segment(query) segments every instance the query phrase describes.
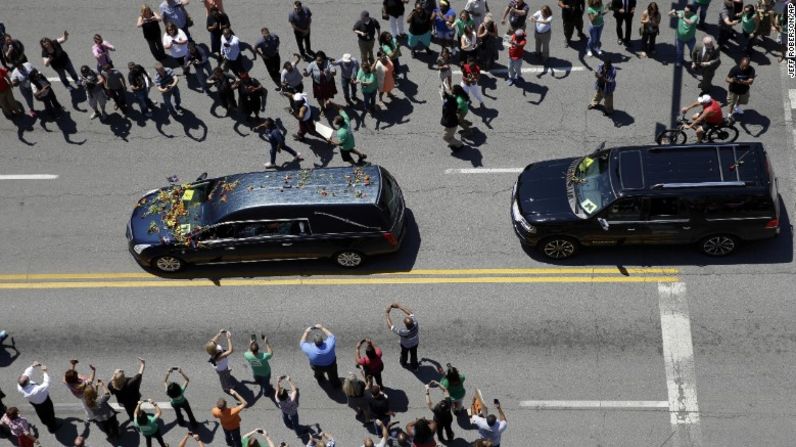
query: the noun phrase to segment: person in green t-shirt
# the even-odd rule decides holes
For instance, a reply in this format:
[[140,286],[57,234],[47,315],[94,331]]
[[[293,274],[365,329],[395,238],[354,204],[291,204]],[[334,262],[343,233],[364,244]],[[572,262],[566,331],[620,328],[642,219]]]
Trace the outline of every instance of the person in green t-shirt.
[[449,364],[447,364],[447,372],[439,371],[444,373],[444,377],[438,383],[440,387],[447,390],[453,403],[453,410],[456,412],[464,411],[463,402],[466,392],[463,384],[465,380],[465,376],[458,371],[457,368],[453,367]]
[[275,447],[275,445],[269,434],[263,428],[258,428],[245,434],[242,438],[242,447],[265,447],[257,438],[257,434],[260,434],[266,440],[268,447]]
[[601,0],[589,0],[586,12],[588,18],[590,22],[589,35],[587,43],[587,56],[591,57],[594,54],[601,55],[601,36],[604,26],[604,19],[603,17],[606,13],[606,9]]
[[462,134],[469,134],[472,129],[472,122],[465,118],[469,110],[470,102],[469,96],[462,86],[457,84],[452,87],[452,93],[456,100],[457,108],[457,114],[459,121],[459,125],[462,129],[458,132]]
[[[160,432],[159,421],[162,413],[157,403],[149,399],[146,401],[139,401],[134,411],[134,425],[145,439],[147,447],[152,447],[152,438],[156,439],[161,447],[168,447],[168,444],[165,443]],[[141,405],[145,402],[147,402],[154,407],[155,411],[154,415],[148,413],[142,410]]]
[[362,64],[356,76],[355,82],[361,85],[363,96],[364,107],[366,111],[372,114],[375,112],[375,104],[378,87],[378,82],[377,77],[373,70],[373,67],[369,64]]
[[[338,146],[340,150],[341,158],[345,161],[354,165],[358,165],[362,164],[363,160],[367,158],[367,155],[358,151],[355,147],[355,142],[353,133],[350,127],[350,118],[342,106],[337,105],[338,111],[338,115],[333,120],[332,124],[336,130],[333,139],[328,139],[329,143]],[[355,163],[351,155],[352,153],[358,155],[358,159]],[[365,94],[365,88],[363,85],[363,94]]]
[[750,4],[745,6],[740,16],[742,33],[745,40],[744,49],[745,54],[750,54],[753,48],[754,41],[761,24],[759,17],[753,5]]
[[[184,395],[185,390],[189,383],[189,379],[186,374],[182,371],[180,367],[171,367],[167,372],[164,381],[164,385],[166,392],[170,399],[170,403],[175,412],[178,425],[186,425],[182,413],[184,409],[192,428],[198,425],[198,424],[192,412],[190,405]],[[184,378],[184,383],[181,385],[176,382],[169,382],[170,375],[176,371]]]
[[669,12],[669,16],[677,16],[678,20],[675,43],[676,47],[676,65],[679,66],[685,62],[683,53],[684,51],[684,46],[688,46],[689,50],[689,54],[693,53],[696,42],[695,34],[696,32],[697,18],[692,5],[687,4],[681,12],[673,9]]
[[262,337],[266,348],[266,352],[261,352],[254,334],[249,345],[249,350],[244,353],[244,357],[251,367],[253,375],[253,381],[261,387],[261,395],[273,398],[273,388],[270,382],[271,374],[271,370],[269,362],[273,355],[273,351],[267,337]]

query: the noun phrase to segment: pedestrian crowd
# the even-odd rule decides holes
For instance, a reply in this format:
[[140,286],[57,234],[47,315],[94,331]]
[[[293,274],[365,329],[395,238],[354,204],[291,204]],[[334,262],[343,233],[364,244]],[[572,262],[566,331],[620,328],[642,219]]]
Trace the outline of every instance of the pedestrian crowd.
[[[305,329],[298,342],[319,386],[344,394],[348,405],[367,429],[378,437],[378,442],[368,436],[363,439],[363,446],[437,447],[437,441],[447,444],[455,439],[452,424],[455,414],[466,417],[464,374],[449,363],[444,370],[437,362],[431,361],[439,380],[425,379],[425,403],[432,414],[411,421],[402,428],[395,419],[394,403],[381,377],[385,367],[382,350],[371,338],[363,338],[355,344],[354,360],[360,374],[350,372],[341,380],[338,371],[337,336],[322,324],[316,324]],[[142,386],[147,363],[138,357],[138,368],[133,376],[120,369],[115,369],[107,382],[99,378],[96,367],[89,365],[89,375],[80,374],[78,360],[72,360],[63,375],[63,384],[80,403],[85,413],[85,428],[74,440],[74,446],[86,446],[90,424],[94,423],[114,446],[125,433],[116,411],[109,403],[114,396],[127,417],[127,424],[143,437],[147,447],[156,441],[160,447],[165,447],[162,409],[155,399],[143,397]],[[260,438],[271,447],[276,446],[266,430],[256,428],[244,434],[242,430],[244,412],[253,406],[242,394],[254,394],[233,376],[230,361],[235,352],[232,332],[222,329],[204,345],[208,360],[218,377],[222,396],[209,411],[220,424],[227,447],[260,447]],[[301,425],[299,417],[299,389],[291,375],[281,375],[272,380],[273,348],[265,334],[252,334],[243,357],[251,369],[252,384],[259,388],[253,398],[268,397],[280,411],[283,423],[308,447],[334,447],[335,441],[331,433],[312,429],[312,425]],[[161,389],[175,413],[176,424],[187,429],[179,445],[183,447],[192,440],[202,446],[210,439],[202,439],[202,425],[194,414],[195,405],[188,401],[190,378],[180,366],[170,366],[165,371]],[[24,370],[17,380],[17,390],[30,404],[41,422],[52,434],[65,422],[56,417],[55,406],[50,396],[51,379],[48,366],[36,361]],[[404,368],[417,373],[419,369],[420,322],[412,310],[399,303],[392,303],[384,310],[387,329],[398,337],[400,348],[399,364]],[[506,414],[495,398],[495,414],[488,414],[485,405],[469,417],[470,424],[478,431],[478,439],[472,444],[478,447],[500,447],[502,434],[507,428]],[[0,390],[0,428],[6,429],[20,447],[39,445],[39,438],[23,408],[3,406],[2,399],[5,395]],[[431,396],[433,389],[442,394],[435,403]],[[394,312],[402,315],[401,322],[393,322]]]
[[[385,28],[365,10],[351,27],[359,58],[345,52],[339,59],[312,49],[313,11],[299,0],[295,0],[286,15],[299,51],[283,62],[280,37],[264,26],[253,45],[246,44],[235,31],[221,0],[203,0],[205,23],[188,13],[189,0],[164,0],[156,10],[146,4],[141,7],[136,20],[155,62],[128,62],[126,78],[115,63],[116,46],[99,34],[93,35],[90,50],[96,66],[81,65],[77,71],[69,56],[75,41],[66,30],[58,37],[41,38],[42,65],[53,70],[67,90],[83,89],[92,112],[90,118],[105,121],[109,116],[105,106],[111,100],[115,111],[128,115],[137,103],[142,119],[152,118],[158,107],[149,97],[152,86],[160,93],[163,111],[176,116],[183,112],[180,79],[190,88],[210,95],[227,113],[263,132],[271,147],[266,169],[277,168],[276,155],[285,150],[296,164],[304,159],[285,143],[285,129],[278,118],[259,116],[265,109],[268,90],[250,71],[254,68],[245,53],[262,60],[276,92],[286,97],[297,130],[292,136],[301,143],[310,135],[339,147],[343,161],[362,164],[367,156],[358,149],[350,125],[350,114],[357,109],[366,114],[388,113],[408,69],[401,64],[402,48],[408,48],[413,58],[435,53],[431,45],[440,46],[433,67],[439,71],[442,112],[443,139],[454,151],[466,145],[456,137],[456,129],[464,138],[472,134],[472,123],[465,117],[475,101],[483,108],[482,73],[495,67],[505,46],[506,84],[523,86],[522,70],[530,23],[534,40],[533,58],[548,65],[555,15],[561,14],[566,47],[571,47],[576,30],[586,56],[602,57],[602,32],[608,12],[614,16],[618,43],[633,51],[632,33],[637,6],[640,10],[640,58],[655,57],[662,14],[655,0],[641,6],[634,0],[558,0],[557,4],[540,6],[535,12],[525,0],[510,0],[495,17],[487,0],[456,0],[463,4],[457,13],[453,0],[382,0],[381,15]],[[712,81],[731,40],[735,41],[743,56],[725,79],[729,91],[727,112],[732,118],[742,114],[755,73],[747,58],[774,33],[780,47],[780,61],[784,60],[788,14],[783,13],[791,0],[760,0],[744,5],[743,0],[721,0],[716,39],[708,33],[707,9],[711,0],[698,0],[667,12],[676,22],[675,61],[699,78],[699,97],[716,94]],[[0,106],[7,117],[14,119],[25,113],[21,103],[15,100],[13,88],[18,88],[33,119],[38,115],[36,103],[40,102],[49,117],[57,118],[64,110],[51,83],[38,66],[27,58],[26,47],[0,24]],[[607,116],[613,113],[617,71],[607,57],[595,67],[594,96],[587,108],[601,108]],[[304,78],[309,78],[318,107],[312,106],[304,89]],[[209,46],[198,42],[200,26],[206,28]],[[338,88],[338,78],[345,105],[334,103]],[[458,64],[462,79],[453,83],[453,67]],[[324,113],[333,129],[319,121]],[[498,28],[505,25],[505,39]]]

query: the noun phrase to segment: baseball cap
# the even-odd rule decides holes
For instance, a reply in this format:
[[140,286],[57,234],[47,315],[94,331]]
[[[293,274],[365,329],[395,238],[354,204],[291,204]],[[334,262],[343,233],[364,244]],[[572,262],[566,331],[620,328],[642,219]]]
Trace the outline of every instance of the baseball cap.
[[342,57],[342,61],[347,63],[350,62],[351,62],[352,57],[350,53],[344,53]]
[[518,29],[515,31],[515,35],[517,36],[521,36],[525,35],[525,33],[522,29]]
[[712,100],[711,96],[707,94],[706,94],[698,97],[697,100],[700,104],[706,104],[711,102]]
[[293,100],[296,101],[302,101],[303,99],[303,95],[300,93],[295,93],[293,96]]

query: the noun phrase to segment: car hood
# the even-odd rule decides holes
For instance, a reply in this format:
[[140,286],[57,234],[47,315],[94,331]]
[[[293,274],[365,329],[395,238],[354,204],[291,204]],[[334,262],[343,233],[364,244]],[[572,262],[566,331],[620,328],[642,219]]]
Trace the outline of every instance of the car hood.
[[198,202],[186,198],[191,196],[191,193],[185,194],[191,189],[181,185],[172,185],[148,193],[139,200],[132,214],[128,229],[128,237],[133,244],[165,244],[177,242],[185,242],[186,237],[199,228],[202,208]]
[[576,218],[572,211],[567,197],[566,176],[568,170],[575,158],[551,160],[532,164],[527,167],[519,177],[517,187],[517,198],[520,211],[527,220],[534,222],[544,222],[566,220],[572,220]]

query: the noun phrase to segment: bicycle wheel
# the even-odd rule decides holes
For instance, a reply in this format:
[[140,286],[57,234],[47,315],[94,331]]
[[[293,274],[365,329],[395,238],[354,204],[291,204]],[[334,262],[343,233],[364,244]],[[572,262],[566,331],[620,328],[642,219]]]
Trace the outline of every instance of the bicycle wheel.
[[687,136],[685,132],[679,129],[669,129],[664,131],[657,135],[655,141],[660,145],[677,145],[684,144],[687,139]]
[[725,124],[720,126],[711,128],[707,133],[706,136],[707,141],[715,143],[727,143],[734,142],[738,137],[739,133],[738,129],[733,126],[727,125]]

